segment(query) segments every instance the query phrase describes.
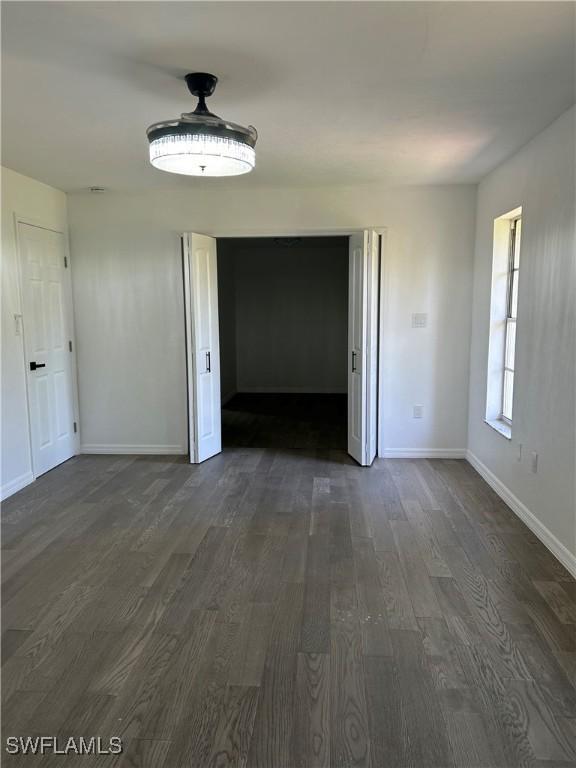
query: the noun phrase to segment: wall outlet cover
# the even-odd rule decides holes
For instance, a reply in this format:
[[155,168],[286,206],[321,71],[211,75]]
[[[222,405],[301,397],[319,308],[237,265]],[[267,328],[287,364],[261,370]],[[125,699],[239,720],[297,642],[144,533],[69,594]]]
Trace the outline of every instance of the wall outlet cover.
[[412,313],[412,328],[423,328],[427,327],[427,320],[428,318],[427,313]]

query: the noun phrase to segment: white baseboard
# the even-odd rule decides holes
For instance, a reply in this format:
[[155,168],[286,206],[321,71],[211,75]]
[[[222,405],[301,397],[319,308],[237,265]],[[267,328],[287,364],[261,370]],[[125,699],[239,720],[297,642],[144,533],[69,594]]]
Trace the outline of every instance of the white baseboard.
[[30,471],[17,477],[11,481],[2,485],[0,488],[0,500],[4,500],[15,493],[28,485],[34,481],[34,474]]
[[532,531],[538,538],[576,579],[576,555],[572,553],[565,546],[498,478],[494,473],[475,456],[471,451],[467,451],[467,460],[508,506]]
[[187,454],[187,449],[179,445],[141,445],[97,444],[85,444],[80,447],[81,454],[111,454],[154,455],[180,455]]
[[384,458],[397,458],[408,459],[412,458],[461,459],[466,458],[467,453],[466,449],[424,448],[426,449],[384,449],[379,453],[379,457]]

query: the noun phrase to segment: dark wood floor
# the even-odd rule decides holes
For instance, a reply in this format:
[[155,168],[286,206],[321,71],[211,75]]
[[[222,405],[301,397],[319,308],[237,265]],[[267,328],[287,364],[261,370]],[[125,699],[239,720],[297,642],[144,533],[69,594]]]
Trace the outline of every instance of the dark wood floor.
[[274,449],[346,449],[347,439],[347,394],[260,394],[238,393],[227,403],[222,412],[222,437],[224,446],[251,447]]
[[[332,442],[335,432],[329,428],[298,443],[288,427],[275,447],[254,447],[255,435],[266,433],[273,414],[251,411],[236,410],[236,436],[223,454],[196,468],[180,457],[79,456],[50,473],[3,504],[3,659],[4,735],[122,736],[126,753],[119,757],[50,757],[4,758],[5,765],[57,765],[186,768],[190,766],[281,768],[308,766],[425,766],[565,768],[576,765],[576,583],[465,461],[377,460],[371,469],[360,469]],[[242,447],[239,424],[243,419],[253,427]]]

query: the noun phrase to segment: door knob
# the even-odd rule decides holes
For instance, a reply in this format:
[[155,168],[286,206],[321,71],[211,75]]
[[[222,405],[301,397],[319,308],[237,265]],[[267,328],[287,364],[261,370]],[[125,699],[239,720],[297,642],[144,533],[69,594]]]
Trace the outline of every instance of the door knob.
[[38,363],[34,362],[30,362],[30,370],[33,371],[39,368],[43,368],[46,367],[46,364]]

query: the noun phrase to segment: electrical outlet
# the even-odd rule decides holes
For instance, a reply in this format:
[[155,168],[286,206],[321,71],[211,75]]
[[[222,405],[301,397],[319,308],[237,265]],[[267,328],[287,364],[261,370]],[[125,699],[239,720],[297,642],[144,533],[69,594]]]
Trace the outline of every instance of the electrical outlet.
[[536,452],[532,452],[531,457],[531,469],[532,473],[537,473],[538,467],[538,453]]
[[423,328],[427,326],[427,313],[412,313],[412,328]]
[[15,332],[16,336],[21,336],[22,334],[22,315],[20,314],[14,314]]
[[517,461],[520,462],[522,461],[522,447],[523,449],[522,443],[518,443],[518,450],[517,457]]
[[419,419],[423,418],[423,406],[421,405],[414,405],[413,408],[413,418],[415,419]]

